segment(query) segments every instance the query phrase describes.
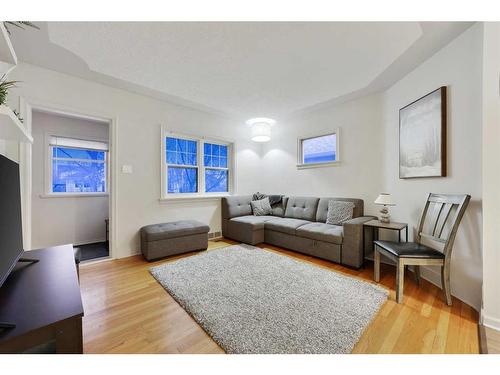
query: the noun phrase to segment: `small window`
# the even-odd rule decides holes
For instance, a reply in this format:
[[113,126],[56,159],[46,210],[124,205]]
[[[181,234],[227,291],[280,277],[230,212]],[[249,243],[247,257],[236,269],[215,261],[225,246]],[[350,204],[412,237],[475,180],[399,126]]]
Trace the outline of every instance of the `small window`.
[[50,165],[50,188],[49,193],[54,194],[107,193],[107,144],[99,142],[79,140],[59,137],[52,137],[49,145]]
[[230,193],[232,184],[232,144],[218,141],[207,141],[201,138],[168,135],[164,137],[165,147],[162,187],[163,197],[167,199],[169,195],[183,194],[190,195],[213,195],[213,193]]
[[339,161],[338,144],[338,131],[333,133],[310,137],[299,138],[298,143],[298,167],[301,168],[324,166],[331,165]]

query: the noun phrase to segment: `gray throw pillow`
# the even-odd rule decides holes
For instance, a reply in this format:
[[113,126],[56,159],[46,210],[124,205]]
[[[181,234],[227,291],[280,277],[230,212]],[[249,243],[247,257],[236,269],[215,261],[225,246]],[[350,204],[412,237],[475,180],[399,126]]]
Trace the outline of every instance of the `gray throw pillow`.
[[252,207],[253,215],[256,216],[261,216],[268,215],[272,214],[272,209],[268,197],[265,198],[260,200],[252,201],[250,202]]
[[344,222],[348,220],[352,219],[354,206],[353,202],[340,201],[330,200],[328,203],[328,208],[326,224],[336,225],[340,225]]

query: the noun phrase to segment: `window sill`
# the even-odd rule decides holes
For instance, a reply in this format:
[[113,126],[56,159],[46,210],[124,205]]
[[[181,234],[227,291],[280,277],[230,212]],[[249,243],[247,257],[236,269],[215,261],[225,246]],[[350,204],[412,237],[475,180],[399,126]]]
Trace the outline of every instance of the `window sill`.
[[110,195],[107,193],[56,193],[52,194],[40,194],[39,197],[43,199],[50,198],[72,198],[79,197],[77,198],[90,197],[107,197]]
[[217,194],[215,195],[198,195],[178,196],[180,195],[173,196],[163,197],[159,199],[160,203],[181,202],[188,202],[211,201],[219,201],[221,198],[230,196],[233,194]]
[[298,164],[296,165],[297,169],[306,169],[315,168],[330,167],[334,167],[339,165],[340,163],[340,161],[334,161],[336,162],[320,163],[300,164]]

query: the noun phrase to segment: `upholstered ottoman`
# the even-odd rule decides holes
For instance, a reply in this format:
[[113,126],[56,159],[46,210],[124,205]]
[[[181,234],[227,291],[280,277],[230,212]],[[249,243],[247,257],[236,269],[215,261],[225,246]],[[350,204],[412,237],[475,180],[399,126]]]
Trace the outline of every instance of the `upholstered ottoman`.
[[208,246],[208,238],[209,226],[194,220],[179,221],[159,224],[149,225],[141,228],[141,251],[145,258],[149,261],[156,259],[197,250],[205,250]]

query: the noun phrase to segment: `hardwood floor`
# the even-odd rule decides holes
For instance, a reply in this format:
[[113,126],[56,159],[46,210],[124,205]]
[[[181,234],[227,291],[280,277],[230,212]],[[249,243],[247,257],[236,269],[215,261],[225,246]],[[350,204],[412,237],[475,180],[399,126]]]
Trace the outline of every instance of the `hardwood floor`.
[[481,352],[484,354],[500,354],[500,331],[495,330],[491,328],[483,326],[480,326],[480,342]]
[[[195,254],[191,253],[156,262],[148,263],[140,256],[83,265],[80,272],[82,293],[85,315],[83,321],[84,353],[223,353],[223,351],[153,278],[147,270],[152,266]],[[479,353],[478,324],[478,313],[469,306],[453,297],[453,307],[448,307],[444,302],[441,290],[423,279],[419,288],[410,274],[405,282],[404,303],[398,305],[395,301],[395,268],[382,264],[380,284],[390,289],[390,296],[355,347],[352,353]],[[365,269],[354,270],[332,263],[268,245],[260,247],[372,282],[373,278],[373,265],[369,264]],[[228,240],[210,241],[209,250],[226,246],[235,243]]]

